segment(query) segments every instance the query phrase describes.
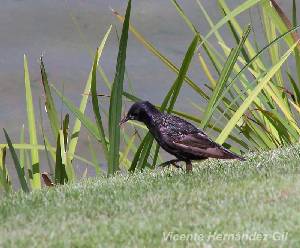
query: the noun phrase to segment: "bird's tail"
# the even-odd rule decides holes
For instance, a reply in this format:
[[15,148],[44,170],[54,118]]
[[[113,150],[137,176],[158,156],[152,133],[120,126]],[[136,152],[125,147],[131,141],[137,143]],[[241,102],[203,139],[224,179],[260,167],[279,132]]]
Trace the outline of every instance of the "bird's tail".
[[243,157],[234,153],[227,149],[222,146],[219,147],[221,148],[223,153],[223,157],[221,158],[228,159],[237,159],[241,161],[245,161],[246,159]]

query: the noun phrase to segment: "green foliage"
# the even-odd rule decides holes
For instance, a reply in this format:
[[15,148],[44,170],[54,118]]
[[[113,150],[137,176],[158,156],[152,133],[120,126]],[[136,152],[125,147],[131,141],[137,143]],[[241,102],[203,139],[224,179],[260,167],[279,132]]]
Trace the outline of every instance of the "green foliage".
[[[82,175],[76,175],[74,168],[74,161],[79,160],[89,165],[96,170],[98,176],[101,172],[98,164],[107,164],[107,175],[114,175],[121,167],[132,172],[138,169],[155,168],[159,155],[159,145],[153,146],[154,140],[143,124],[130,122],[130,129],[120,129],[119,124],[123,107],[123,100],[140,101],[140,97],[131,91],[126,93],[125,79],[128,31],[153,55],[165,66],[176,74],[176,80],[167,92],[160,106],[160,110],[175,114],[196,123],[217,141],[238,153],[243,153],[253,150],[271,149],[299,142],[300,132],[299,114],[300,110],[300,48],[297,21],[297,2],[293,1],[291,22],[275,0],[268,1],[258,0],[248,0],[230,9],[225,0],[217,0],[223,17],[214,24],[202,1],[196,0],[196,5],[210,27],[208,34],[202,34],[197,28],[197,23],[193,23],[178,1],[170,0],[180,16],[194,35],[194,39],[189,45],[180,68],[152,44],[130,23],[131,1],[129,0],[125,17],[116,12],[113,13],[123,25],[119,44],[115,75],[112,84],[99,63],[104,47],[111,31],[110,25],[95,53],[89,76],[86,82],[79,107],[66,98],[57,88],[49,84],[45,66],[42,57],[40,68],[48,120],[52,131],[52,137],[48,137],[42,122],[43,115],[40,107],[40,122],[43,144],[39,144],[32,94],[26,57],[24,55],[24,69],[26,104],[29,142],[26,143],[26,128],[21,129],[20,144],[12,144],[6,132],[7,144],[0,144],[0,173],[1,187],[8,193],[12,187],[7,170],[5,147],[9,147],[22,189],[26,191],[41,188],[41,179],[39,152],[46,151],[51,180],[57,184],[63,184],[74,181]],[[256,37],[248,38],[255,30],[249,25],[243,29],[236,18],[240,14],[249,10],[255,6],[260,9],[262,24],[259,31],[265,34],[266,44],[258,48]],[[92,162],[76,154],[81,125],[85,127],[91,138],[97,140],[102,152],[99,162],[91,140],[89,146]],[[202,107],[190,101],[191,106],[201,113],[197,116],[175,109],[182,88],[188,85],[199,97],[197,101],[203,103]],[[52,93],[57,95],[75,118],[72,130],[68,130],[71,123],[67,114],[62,123]],[[202,73],[207,76],[209,83],[201,83],[187,74],[191,63],[199,63]],[[100,82],[104,82],[110,93],[109,109],[105,109],[99,98]],[[85,113],[90,94],[95,121],[90,119]],[[221,36],[221,31],[228,24],[228,32],[236,44],[229,46],[230,41]],[[295,63],[296,72],[292,71],[284,65],[287,61]],[[216,39],[217,45],[210,43],[210,39]],[[124,149],[120,144],[124,136]],[[198,60],[193,60],[196,53]],[[19,150],[19,158],[15,150]],[[134,134],[129,133],[134,129]],[[103,80],[99,80],[98,74]]]
[[216,141],[220,143],[223,143],[226,139],[231,131],[237,123],[243,114],[248,109],[250,105],[258,95],[267,85],[270,81],[270,80],[281,67],[282,65],[293,51],[293,50],[297,44],[298,43],[295,43],[274,66],[267,71],[264,77],[261,78],[257,83],[258,83],[254,90],[248,96],[233,115],[232,117],[223,130],[220,134]]

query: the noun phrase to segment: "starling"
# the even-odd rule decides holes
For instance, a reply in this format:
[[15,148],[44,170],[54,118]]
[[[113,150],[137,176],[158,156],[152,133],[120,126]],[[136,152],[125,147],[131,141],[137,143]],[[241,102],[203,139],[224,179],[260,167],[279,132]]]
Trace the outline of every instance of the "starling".
[[133,104],[125,117],[121,120],[120,125],[129,120],[135,120],[144,123],[158,143],[163,149],[177,158],[166,162],[160,165],[164,166],[172,164],[177,167],[177,162],[184,161],[186,164],[186,171],[188,172],[192,171],[192,166],[191,161],[196,160],[203,160],[208,158],[227,159],[237,159],[242,161],[246,159],[230,151],[212,140],[201,130],[190,123],[176,116],[160,112],[149,101],[141,101]]

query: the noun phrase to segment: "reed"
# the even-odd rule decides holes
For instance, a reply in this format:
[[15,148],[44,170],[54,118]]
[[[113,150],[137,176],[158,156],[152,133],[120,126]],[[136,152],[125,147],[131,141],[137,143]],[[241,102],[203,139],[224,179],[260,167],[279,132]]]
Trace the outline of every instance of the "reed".
[[[139,32],[130,21],[131,1],[129,0],[125,16],[113,11],[114,15],[123,25],[119,43],[119,49],[114,80],[110,82],[99,62],[107,40],[111,33],[111,25],[108,29],[95,53],[79,107],[78,107],[53,85],[49,84],[46,69],[41,57],[41,75],[45,99],[45,106],[52,136],[48,137],[43,127],[42,116],[38,121],[33,104],[29,73],[26,56],[24,56],[24,75],[29,143],[25,142],[24,128],[21,129],[20,143],[13,143],[6,131],[5,135],[7,144],[0,144],[0,187],[7,192],[11,191],[11,179],[7,172],[6,155],[6,147],[10,150],[21,187],[25,191],[41,188],[40,152],[46,152],[50,173],[49,180],[51,185],[73,182],[79,178],[74,169],[74,160],[80,160],[92,166],[99,176],[103,171],[95,157],[94,147],[90,145],[91,161],[76,154],[78,139],[82,126],[87,129],[91,138],[97,140],[103,155],[100,162],[107,164],[107,175],[113,175],[121,169],[132,171],[154,168],[160,158],[159,147],[142,124],[131,122],[131,127],[136,130],[133,136],[130,129],[120,129],[119,124],[122,113],[124,101],[140,101],[140,97],[133,92],[127,92],[124,87],[126,72],[126,53],[129,33],[165,66],[175,73],[177,77],[162,102],[156,106],[161,110],[178,115],[194,122],[202,128],[218,142],[238,153],[278,148],[298,142],[300,135],[300,49],[297,19],[297,3],[293,0],[291,20],[275,1],[248,0],[232,9],[229,8],[225,0],[218,0],[218,6],[223,17],[215,24],[200,0],[195,0],[200,12],[204,17],[211,29],[207,34],[201,34],[184,10],[176,0],[170,0],[190,31],[195,35],[187,49],[180,67],[164,55]],[[266,36],[266,45],[258,46],[252,23],[243,28],[237,20],[237,16],[255,7],[259,7],[262,23],[259,31]],[[191,102],[191,107],[201,112],[198,116],[176,110],[175,105],[178,98],[183,97],[180,90],[187,85],[199,96],[199,102],[205,102],[202,106]],[[110,101],[109,108],[105,109],[98,100],[99,75],[110,91]],[[69,115],[61,120],[53,95],[57,95],[75,118],[75,123],[69,123]],[[199,72],[207,76],[208,83],[200,83],[188,76],[189,67],[193,63],[199,63]],[[219,30],[227,26],[236,44],[231,48],[228,41],[223,38]],[[90,119],[85,113],[89,97],[91,98],[94,120]],[[295,63],[296,72],[292,72],[287,63]],[[215,47],[208,41],[215,39],[219,42]],[[124,148],[120,145],[122,136],[126,144]],[[44,144],[38,144],[39,134]],[[41,127],[40,134],[35,126]],[[51,140],[57,141],[52,145]],[[71,124],[73,128],[69,130]]]

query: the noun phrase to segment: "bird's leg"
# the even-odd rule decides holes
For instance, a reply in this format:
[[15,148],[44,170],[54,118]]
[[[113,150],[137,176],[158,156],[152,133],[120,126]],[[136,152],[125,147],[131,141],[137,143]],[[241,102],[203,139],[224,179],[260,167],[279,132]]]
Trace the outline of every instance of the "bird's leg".
[[161,167],[165,167],[171,165],[171,164],[177,168],[182,168],[175,163],[179,162],[183,160],[177,159],[172,159],[174,160],[167,161],[157,166]]
[[186,163],[186,171],[187,173],[192,172],[192,165],[191,161],[185,161]]

